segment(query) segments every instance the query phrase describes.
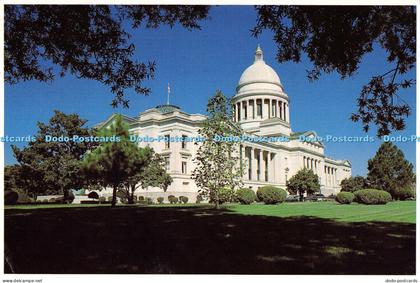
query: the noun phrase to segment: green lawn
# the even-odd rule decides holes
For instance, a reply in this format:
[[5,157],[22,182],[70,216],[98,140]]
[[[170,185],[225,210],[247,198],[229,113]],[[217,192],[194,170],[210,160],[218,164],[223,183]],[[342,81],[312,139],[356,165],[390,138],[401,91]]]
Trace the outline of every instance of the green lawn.
[[307,216],[332,219],[341,222],[357,222],[378,221],[395,222],[416,223],[416,201],[396,201],[383,205],[364,205],[355,203],[348,205],[344,205],[333,202],[316,202],[294,203],[285,203],[278,205],[266,205],[262,204],[244,205],[231,205],[227,207],[236,213],[244,215],[258,215],[282,217]]
[[325,203],[284,203],[277,205],[254,204],[250,205],[228,204],[217,210],[207,204],[190,204],[138,206],[121,205],[112,209],[108,205],[76,205],[42,204],[33,206],[23,205],[8,207],[5,211],[5,272],[10,273],[89,274],[93,273],[176,274],[384,274],[392,275],[415,274],[415,248],[416,242],[415,201],[406,201],[377,206],[353,205],[340,205],[333,202]]

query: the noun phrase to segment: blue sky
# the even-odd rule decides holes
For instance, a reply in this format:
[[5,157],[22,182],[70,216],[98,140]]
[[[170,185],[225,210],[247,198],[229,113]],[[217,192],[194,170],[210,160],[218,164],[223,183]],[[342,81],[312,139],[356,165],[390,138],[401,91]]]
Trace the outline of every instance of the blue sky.
[[[249,30],[255,25],[256,14],[252,6],[219,6],[212,9],[210,15],[211,19],[202,22],[202,31],[189,31],[178,26],[173,28],[163,27],[156,29],[139,29],[132,31],[133,41],[136,46],[135,57],[141,61],[155,60],[157,64],[156,79],[144,83],[152,89],[152,94],[147,97],[135,94],[132,90],[127,92],[130,100],[130,109],[114,109],[110,105],[113,96],[108,87],[94,81],[77,79],[69,75],[55,80],[49,84],[32,81],[5,87],[5,134],[11,136],[23,136],[36,134],[36,121],[47,122],[55,109],[68,113],[77,113],[83,118],[87,119],[89,125],[94,125],[116,112],[132,116],[136,116],[144,110],[166,102],[167,83],[171,84],[171,103],[180,106],[184,111],[192,113],[204,113],[208,98],[219,88],[227,96],[234,96],[236,85],[243,70],[253,62],[254,52],[258,43],[263,48],[265,61],[277,71],[290,99],[290,112],[293,131],[315,130],[321,136],[331,135],[342,136],[365,136],[361,124],[351,122],[349,118],[351,113],[356,111],[356,99],[361,88],[372,75],[382,74],[393,67],[385,62],[386,54],[379,48],[364,58],[357,75],[342,81],[337,74],[323,75],[317,82],[309,82],[306,77],[306,70],[311,68],[310,62],[305,58],[299,63],[279,63],[275,61],[276,48],[270,32],[265,32],[257,39],[252,37]],[[366,175],[367,160],[374,155],[381,142],[377,141],[372,143],[326,143],[325,155],[340,159],[349,159],[353,166],[353,175]],[[397,133],[403,135],[415,135],[415,87],[400,94],[412,106],[413,114],[407,120],[407,130]],[[397,143],[411,163],[415,164],[415,142]],[[10,149],[10,143],[5,143],[5,164],[15,163],[15,159]],[[376,132],[374,128],[369,134],[374,136]],[[415,77],[414,70],[409,76]],[[15,143],[23,147],[25,143]]]

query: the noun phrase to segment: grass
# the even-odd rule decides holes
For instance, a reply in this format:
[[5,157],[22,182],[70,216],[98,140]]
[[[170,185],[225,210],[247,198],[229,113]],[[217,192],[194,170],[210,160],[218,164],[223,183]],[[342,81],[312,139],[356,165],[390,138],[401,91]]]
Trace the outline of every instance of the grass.
[[257,204],[249,206],[228,205],[219,210],[210,209],[208,205],[183,205],[119,206],[112,209],[107,205],[46,205],[13,207],[5,210],[5,273],[77,273],[81,274],[98,273],[209,274],[385,274],[390,275],[415,274],[415,202],[395,202],[383,206],[339,205],[332,203],[288,203],[270,206]]
[[316,202],[294,203],[284,203],[280,205],[266,205],[262,204],[244,205],[231,205],[227,207],[235,213],[246,215],[259,215],[281,217],[287,217],[304,216],[317,217],[327,219],[332,219],[339,222],[357,222],[378,221],[393,222],[416,223],[416,201],[396,201],[383,205],[365,205],[354,203],[347,205],[342,205],[335,202]]

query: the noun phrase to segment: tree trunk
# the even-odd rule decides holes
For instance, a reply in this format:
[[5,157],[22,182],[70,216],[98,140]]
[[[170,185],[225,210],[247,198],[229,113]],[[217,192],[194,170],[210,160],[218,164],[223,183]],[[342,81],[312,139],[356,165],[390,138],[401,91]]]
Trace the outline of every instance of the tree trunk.
[[299,191],[299,201],[302,202],[304,201],[303,192]]
[[113,193],[112,198],[111,207],[115,207],[116,205],[116,198],[117,186],[113,186]]

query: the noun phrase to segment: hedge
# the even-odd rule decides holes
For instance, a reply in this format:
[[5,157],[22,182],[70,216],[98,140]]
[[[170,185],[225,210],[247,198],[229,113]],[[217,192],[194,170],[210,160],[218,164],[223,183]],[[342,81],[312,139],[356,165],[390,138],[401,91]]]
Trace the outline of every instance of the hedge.
[[335,199],[336,199],[336,201],[342,204],[348,204],[352,203],[355,197],[355,195],[353,193],[349,192],[342,192],[338,193]]
[[286,191],[280,188],[272,186],[266,186],[259,188],[257,191],[257,197],[258,199],[266,204],[274,204],[281,203],[285,201],[287,195]]
[[170,204],[174,204],[178,203],[178,198],[173,195],[169,195],[168,198],[168,200]]
[[356,202],[364,204],[385,204],[391,201],[392,201],[392,199],[391,195],[387,192],[382,190],[370,189],[365,189],[354,192]]
[[403,188],[398,188],[393,190],[392,193],[392,197],[397,200],[405,200],[409,199],[414,198],[415,194],[414,193],[414,189],[409,187],[401,187]]
[[164,198],[163,197],[159,197],[158,196],[157,201],[159,204],[163,204],[164,200]]
[[248,188],[241,188],[236,191],[236,200],[242,204],[248,205],[252,203],[256,200],[256,195],[254,191],[252,189]]
[[184,203],[184,204],[188,203],[188,199],[189,201],[188,197],[184,196],[180,196],[179,198],[180,202]]

